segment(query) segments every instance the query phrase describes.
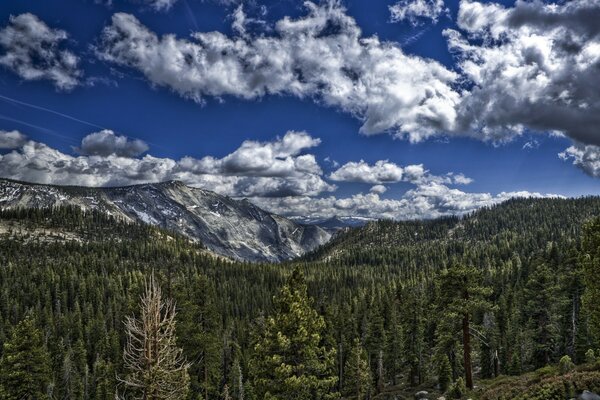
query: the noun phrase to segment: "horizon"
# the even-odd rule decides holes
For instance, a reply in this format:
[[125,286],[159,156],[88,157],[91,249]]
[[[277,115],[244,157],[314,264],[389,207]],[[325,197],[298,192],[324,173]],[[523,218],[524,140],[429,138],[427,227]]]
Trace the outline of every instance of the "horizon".
[[71,2],[60,0],[61,6],[29,1],[0,4],[0,177],[34,183],[90,187],[115,187],[173,180],[235,198],[246,198],[265,210],[296,219],[313,215],[380,219],[423,219],[463,214],[516,197],[564,196],[571,198],[600,195],[600,137],[597,126],[600,113],[595,66],[600,62],[599,41],[595,26],[586,19],[600,13],[599,5],[578,0],[569,3],[502,1],[391,0],[372,6],[356,0],[308,2],[301,6],[289,1],[216,1],[168,0]]

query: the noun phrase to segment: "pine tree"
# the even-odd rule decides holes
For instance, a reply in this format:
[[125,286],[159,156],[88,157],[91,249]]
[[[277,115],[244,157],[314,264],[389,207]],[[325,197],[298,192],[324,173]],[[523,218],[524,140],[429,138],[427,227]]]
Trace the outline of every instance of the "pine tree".
[[550,363],[556,335],[557,331],[555,323],[554,310],[556,307],[556,298],[557,288],[553,274],[545,263],[541,260],[535,260],[533,264],[533,270],[530,275],[524,290],[525,301],[524,308],[525,315],[529,316],[528,327],[531,333],[530,337],[533,342],[533,364],[535,368],[540,368]]
[[439,279],[440,305],[444,312],[443,317],[455,321],[460,321],[462,330],[463,356],[465,375],[465,383],[468,389],[473,389],[471,335],[471,322],[472,316],[475,311],[482,310],[490,308],[490,304],[485,298],[491,294],[491,290],[482,286],[482,274],[476,269],[472,267],[468,267],[458,264],[452,264],[447,270],[443,271]]
[[253,387],[257,398],[268,400],[316,400],[336,398],[335,388],[337,381],[335,374],[335,349],[323,346],[324,319],[312,308],[312,300],[308,297],[306,284],[300,271],[296,269],[274,300],[274,314],[266,319],[265,325],[254,346],[254,353],[249,370],[253,375]]
[[214,288],[206,277],[202,275],[196,275],[179,283],[176,288],[179,312],[178,335],[178,344],[182,347],[187,358],[192,361],[189,372],[190,376],[190,398],[195,399],[201,396],[205,399],[218,397],[221,378],[222,349],[221,330],[222,332],[221,316],[217,310],[216,299]]
[[123,356],[125,367],[128,373],[121,381],[131,393],[130,398],[148,400],[181,400],[186,398],[189,388],[189,378],[188,371],[189,367],[182,354],[182,350],[176,346],[175,325],[175,319],[176,315],[174,303],[169,300],[163,300],[161,290],[152,274],[151,278],[145,284],[145,292],[141,300],[141,314],[139,318],[133,317],[128,317],[125,322],[127,342]]
[[33,319],[28,316],[16,325],[8,342],[4,343],[3,354],[0,364],[0,381],[2,398],[8,400],[38,400],[47,398],[48,386],[51,380],[50,362],[48,354],[43,342],[42,334],[35,326]]
[[585,225],[583,230],[582,247],[583,258],[582,256],[585,290],[583,300],[583,304],[587,313],[588,319],[588,326],[589,332],[594,342],[594,347],[600,346],[600,300],[600,279],[597,278],[600,274],[600,218],[596,218]]
[[359,400],[365,399],[371,385],[371,378],[370,369],[368,363],[367,354],[365,350],[358,339],[355,339],[350,352],[347,358],[345,368],[345,375],[344,396],[352,396]]

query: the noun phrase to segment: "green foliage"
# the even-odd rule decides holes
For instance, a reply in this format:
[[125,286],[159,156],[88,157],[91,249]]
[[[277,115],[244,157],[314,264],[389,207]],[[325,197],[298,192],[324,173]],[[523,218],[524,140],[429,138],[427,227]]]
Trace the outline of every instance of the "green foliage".
[[595,364],[597,360],[596,357],[595,353],[593,349],[588,349],[588,350],[585,355],[585,359],[586,363],[591,364]]
[[[352,382],[347,366],[356,337],[365,348],[370,384],[400,384],[400,378],[412,386],[430,383],[439,373],[436,355],[446,354],[453,380],[464,374],[460,312],[468,309],[474,365],[482,367],[475,380],[490,375],[488,360],[498,354],[500,374],[522,374],[546,362],[556,364],[565,353],[579,364],[590,346],[598,347],[592,315],[596,305],[582,298],[584,283],[589,287],[585,299],[593,298],[597,275],[597,226],[590,223],[581,235],[582,221],[600,213],[600,200],[596,198],[572,199],[514,200],[463,218],[405,222],[377,221],[359,229],[339,233],[331,243],[302,260],[276,265],[239,263],[212,256],[201,247],[175,234],[144,225],[126,223],[95,212],[84,212],[71,207],[42,210],[0,210],[0,222],[7,233],[0,235],[0,344],[9,343],[16,325],[28,315],[33,315],[49,358],[48,377],[55,398],[68,398],[115,399],[116,376],[123,376],[124,318],[136,312],[145,277],[154,269],[162,287],[177,300],[177,342],[192,365],[190,398],[220,398],[227,383],[229,396],[236,400],[263,400],[253,362],[266,359],[266,351],[255,352],[255,344],[268,342],[285,356],[295,353],[288,343],[309,344],[321,357],[327,373],[314,374],[333,396]],[[480,287],[489,288],[484,298],[497,306],[484,313],[478,304],[460,302],[459,290],[440,290],[440,276],[454,264],[473,267]],[[307,301],[289,291],[274,298],[295,268],[305,276],[303,286]],[[293,319],[318,333],[318,338],[293,331]],[[272,379],[273,363],[262,363],[265,378]],[[550,378],[555,368],[550,368],[529,385]],[[283,297],[297,305],[293,310],[282,306]],[[313,365],[313,356],[307,353],[305,365]]]
[[359,400],[365,399],[371,388],[371,375],[366,352],[358,339],[355,339],[352,346],[351,351],[347,359],[345,367],[345,382],[343,394],[349,397],[353,397]]
[[44,346],[42,335],[39,329],[35,326],[34,321],[31,317],[27,317],[17,324],[12,333],[9,341],[4,343],[2,358],[0,364],[0,381],[2,398],[8,400],[36,400],[48,398],[48,391],[51,378],[51,374],[48,354]]
[[326,321],[312,308],[312,300],[308,297],[306,284],[300,271],[296,268],[286,284],[274,299],[274,314],[266,319],[264,328],[258,335],[254,348],[254,353],[250,368],[255,392],[258,398],[268,400],[283,400],[288,399],[309,400],[332,399],[338,396],[333,389],[338,381],[333,371],[336,352],[334,348],[327,348],[322,341]]
[[452,382],[452,372],[450,362],[447,355],[443,353],[443,355],[439,357],[438,364],[437,369],[438,367],[438,382],[441,392],[444,393],[449,389]]
[[559,367],[560,373],[565,374],[570,372],[574,370],[575,366],[575,365],[572,360],[567,354],[560,359],[559,363]]
[[467,390],[464,379],[460,376],[450,387],[448,391],[448,394],[449,398],[454,399],[461,399],[466,395],[467,391]]
[[600,300],[600,279],[597,278],[600,274],[600,218],[596,218],[585,225],[583,231],[582,247],[583,253],[583,263],[585,290],[583,301],[589,320],[589,328],[591,336],[596,345],[600,345]]

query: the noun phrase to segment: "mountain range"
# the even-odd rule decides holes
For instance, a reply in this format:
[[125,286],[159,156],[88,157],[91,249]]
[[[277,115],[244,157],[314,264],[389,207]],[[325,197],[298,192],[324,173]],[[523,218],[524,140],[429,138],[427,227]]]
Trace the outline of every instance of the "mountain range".
[[238,200],[209,191],[188,186],[178,181],[173,181],[120,187],[98,188],[34,184],[4,179],[0,179],[0,208],[6,209],[23,208],[46,208],[71,205],[86,210],[97,210],[112,216],[133,222],[143,222],[182,234],[194,241],[199,241],[209,250],[217,254],[242,261],[265,262],[278,262],[294,258],[313,250],[330,240],[331,234],[319,226],[299,223],[278,215],[270,213],[256,206],[246,199]]

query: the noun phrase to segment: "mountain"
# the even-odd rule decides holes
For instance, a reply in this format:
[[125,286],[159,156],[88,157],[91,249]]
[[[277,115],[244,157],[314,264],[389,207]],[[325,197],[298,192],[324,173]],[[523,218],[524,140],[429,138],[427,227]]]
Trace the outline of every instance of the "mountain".
[[[547,198],[543,199],[521,198],[513,199],[488,208],[484,208],[462,217],[448,217],[430,220],[391,221],[387,220],[373,221],[354,229],[341,230],[328,242],[314,251],[307,254],[302,258],[312,261],[337,260],[346,264],[363,263],[378,265],[382,263],[396,263],[403,266],[410,258],[418,258],[426,254],[458,246],[470,248],[501,245],[507,254],[520,251],[524,253],[537,246],[543,246],[547,243],[578,238],[580,234],[580,228],[585,221],[600,214],[600,197],[590,196],[579,198]],[[408,249],[415,254],[408,254]]]
[[112,216],[122,218],[128,221],[143,222],[176,232],[194,240],[200,241],[208,249],[218,254],[238,260],[261,262],[277,262],[297,257],[326,243],[332,235],[317,226],[300,224],[258,208],[246,199],[239,201],[210,191],[189,187],[178,181],[109,188],[96,188],[44,185],[0,179],[0,209],[27,208],[43,208],[72,205],[87,210],[97,210]]

